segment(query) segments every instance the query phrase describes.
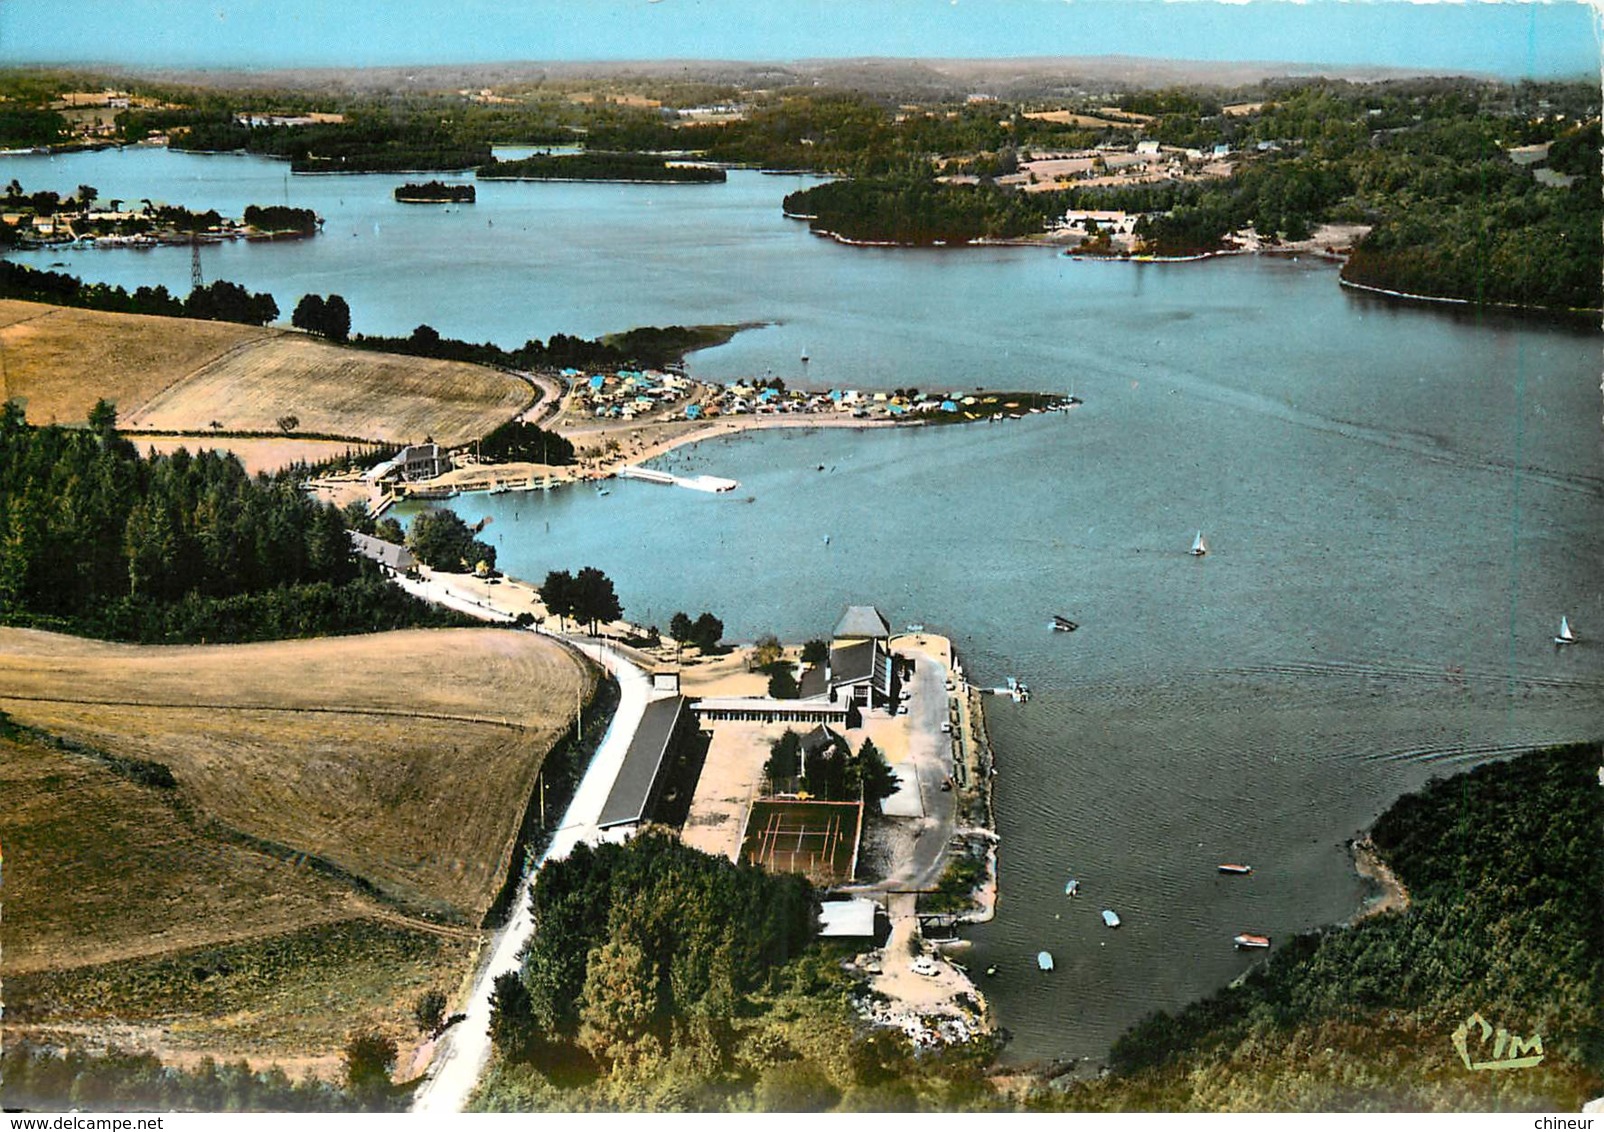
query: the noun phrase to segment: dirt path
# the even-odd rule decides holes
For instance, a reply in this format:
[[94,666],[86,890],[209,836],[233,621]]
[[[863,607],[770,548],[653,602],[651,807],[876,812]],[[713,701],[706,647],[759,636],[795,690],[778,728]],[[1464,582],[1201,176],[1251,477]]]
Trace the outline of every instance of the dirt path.
[[1379,896],[1369,900],[1349,922],[1354,923],[1387,912],[1406,910],[1411,905],[1408,891],[1391,869],[1381,858],[1372,841],[1367,837],[1353,843],[1351,847],[1356,870],[1360,876],[1377,885],[1381,891]]

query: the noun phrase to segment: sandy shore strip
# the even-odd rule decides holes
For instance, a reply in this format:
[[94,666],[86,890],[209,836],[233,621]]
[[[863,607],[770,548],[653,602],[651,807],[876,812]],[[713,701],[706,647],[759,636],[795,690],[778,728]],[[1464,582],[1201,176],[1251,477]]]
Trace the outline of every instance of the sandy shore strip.
[[1411,901],[1407,889],[1381,857],[1369,836],[1351,843],[1351,848],[1356,872],[1367,881],[1379,887],[1380,895],[1367,899],[1364,906],[1349,920],[1350,924],[1384,913],[1407,910]]

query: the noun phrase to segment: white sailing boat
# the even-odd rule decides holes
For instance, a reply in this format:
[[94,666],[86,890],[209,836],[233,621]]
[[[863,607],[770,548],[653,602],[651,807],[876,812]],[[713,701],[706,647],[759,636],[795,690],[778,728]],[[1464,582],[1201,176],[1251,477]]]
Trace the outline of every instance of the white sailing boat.
[[1201,530],[1199,530],[1189,551],[1190,555],[1201,557],[1207,553],[1207,546]]
[[1576,643],[1577,639],[1569,625],[1567,616],[1562,616],[1559,632],[1554,636],[1553,640],[1556,645],[1566,645]]

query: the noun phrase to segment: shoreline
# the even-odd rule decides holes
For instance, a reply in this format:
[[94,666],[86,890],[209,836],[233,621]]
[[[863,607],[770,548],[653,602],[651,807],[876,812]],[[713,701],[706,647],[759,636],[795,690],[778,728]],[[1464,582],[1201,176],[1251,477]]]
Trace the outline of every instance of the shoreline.
[[1558,317],[1576,317],[1589,316],[1604,319],[1604,310],[1597,308],[1577,308],[1551,307],[1495,301],[1482,301],[1446,296],[1437,296],[1397,291],[1351,280],[1339,275],[1339,284],[1343,287],[1406,302],[1445,304],[1476,309],[1489,308],[1519,313],[1543,314]]

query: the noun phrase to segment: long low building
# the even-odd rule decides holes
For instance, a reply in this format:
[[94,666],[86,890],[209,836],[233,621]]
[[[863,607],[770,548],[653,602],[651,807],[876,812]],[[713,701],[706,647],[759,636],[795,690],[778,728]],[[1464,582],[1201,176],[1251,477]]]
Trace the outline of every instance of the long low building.
[[692,709],[704,722],[727,721],[771,723],[833,724],[844,727],[850,705],[844,700],[835,702],[825,699],[775,699],[764,697],[712,697],[693,702]]
[[648,703],[597,822],[598,829],[616,829],[645,824],[663,791],[675,751],[695,725],[695,715],[685,710],[686,698],[676,695]]

